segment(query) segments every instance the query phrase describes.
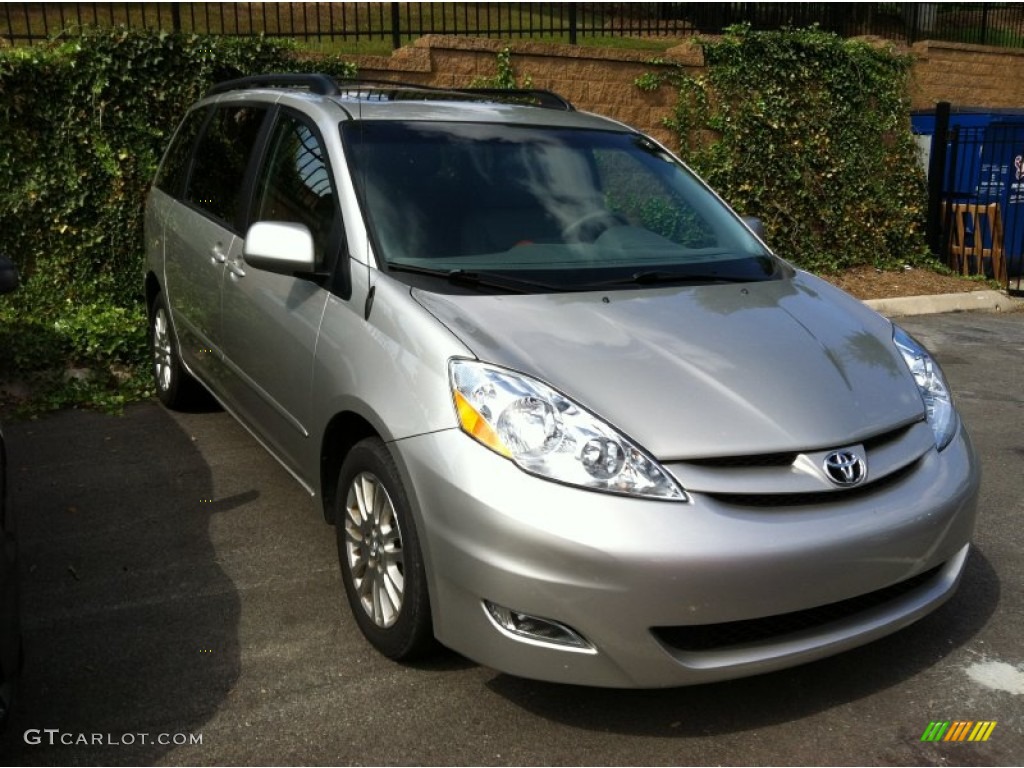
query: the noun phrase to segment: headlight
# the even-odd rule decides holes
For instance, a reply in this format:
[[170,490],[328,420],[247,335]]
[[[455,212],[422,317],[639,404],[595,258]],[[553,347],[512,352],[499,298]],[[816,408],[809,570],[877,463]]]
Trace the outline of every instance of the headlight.
[[503,368],[467,360],[453,360],[450,364],[450,376],[455,406],[462,429],[485,446],[510,459],[527,472],[556,481],[585,488],[657,499],[687,501],[687,495],[671,476],[648,454],[616,430],[568,398],[535,379]]
[[904,359],[918,386],[925,404],[928,422],[933,430],[937,447],[940,451],[949,444],[957,430],[958,418],[952,402],[951,393],[940,368],[929,352],[899,326],[894,325],[893,340]]

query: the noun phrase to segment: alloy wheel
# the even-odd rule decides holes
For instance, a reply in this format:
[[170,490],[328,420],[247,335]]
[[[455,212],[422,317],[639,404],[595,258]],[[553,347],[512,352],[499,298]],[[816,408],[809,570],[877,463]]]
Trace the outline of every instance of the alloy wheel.
[[402,539],[393,503],[387,490],[377,477],[369,472],[363,471],[356,475],[348,488],[345,507],[344,536],[345,552],[353,583],[362,608],[377,627],[388,628],[398,620],[402,607],[405,587]]
[[154,358],[154,371],[157,384],[162,392],[166,392],[171,388],[173,373],[172,351],[168,317],[162,306],[155,309],[153,321],[153,337],[152,346]]

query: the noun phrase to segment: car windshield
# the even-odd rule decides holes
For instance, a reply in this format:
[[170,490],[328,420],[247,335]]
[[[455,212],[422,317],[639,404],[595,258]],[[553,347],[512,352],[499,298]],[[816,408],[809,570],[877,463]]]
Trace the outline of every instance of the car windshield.
[[514,290],[585,290],[599,287],[678,282],[756,281],[778,277],[777,262],[734,216],[697,178],[652,141],[635,133],[480,123],[362,121],[344,124],[342,128],[376,251],[390,269],[400,273],[445,277],[491,289],[514,286]]

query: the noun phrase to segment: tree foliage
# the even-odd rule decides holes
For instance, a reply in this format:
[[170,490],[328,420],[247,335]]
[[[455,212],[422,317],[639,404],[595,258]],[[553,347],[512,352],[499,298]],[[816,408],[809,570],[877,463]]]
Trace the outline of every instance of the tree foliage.
[[[215,82],[247,74],[309,70],[290,42],[261,38],[231,38],[122,29],[88,30],[34,47],[0,49],[0,249],[16,262],[24,279],[20,290],[0,299],[0,379],[29,381],[36,393],[36,405],[53,406],[82,402],[113,406],[147,392],[145,310],[142,303],[143,223],[144,199],[162,153],[185,110]],[[318,59],[312,67],[330,74],[350,75],[355,68],[340,61]]]
[[701,40],[707,70],[695,77],[670,64],[637,80],[638,86],[649,91],[667,85],[678,88],[678,101],[666,125],[678,133],[682,157],[741,213],[763,219],[769,244],[784,258],[811,270],[832,271],[864,264],[887,267],[929,260],[923,234],[926,189],[909,128],[909,57],[815,29],[760,32],[741,26],[730,28],[722,38]]

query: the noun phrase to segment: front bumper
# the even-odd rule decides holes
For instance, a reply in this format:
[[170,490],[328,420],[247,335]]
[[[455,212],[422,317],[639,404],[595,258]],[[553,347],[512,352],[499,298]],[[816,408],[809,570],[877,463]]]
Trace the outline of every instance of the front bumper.
[[[658,502],[586,491],[534,478],[454,429],[399,441],[392,446],[412,498],[427,567],[435,633],[443,644],[485,665],[514,675],[560,682],[615,687],[666,687],[727,679],[770,671],[827,656],[891,633],[928,614],[952,595],[965,565],[981,476],[966,432],[962,429],[944,452],[929,451],[909,473],[878,491],[822,506],[747,508],[694,492],[690,503]],[[795,613],[833,604],[854,605],[854,611],[829,612],[784,632],[695,649],[673,640],[691,626],[709,627]],[[486,614],[483,600],[570,626],[594,647],[584,651],[519,640],[500,631]],[[906,582],[861,605],[843,602]]]

